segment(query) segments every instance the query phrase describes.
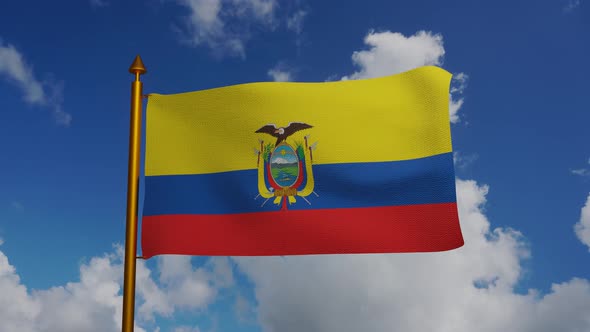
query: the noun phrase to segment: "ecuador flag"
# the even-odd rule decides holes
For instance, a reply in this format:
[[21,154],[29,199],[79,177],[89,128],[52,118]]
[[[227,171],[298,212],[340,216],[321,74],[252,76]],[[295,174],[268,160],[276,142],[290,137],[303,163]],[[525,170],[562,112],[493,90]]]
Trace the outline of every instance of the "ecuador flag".
[[142,255],[146,258],[161,254],[212,255],[284,255],[352,253],[420,252],[450,250],[463,245],[456,206],[455,183],[448,107],[451,74],[437,67],[427,66],[393,76],[362,80],[319,83],[253,83],[172,95],[151,94],[147,104],[145,172],[145,195],[141,237]]

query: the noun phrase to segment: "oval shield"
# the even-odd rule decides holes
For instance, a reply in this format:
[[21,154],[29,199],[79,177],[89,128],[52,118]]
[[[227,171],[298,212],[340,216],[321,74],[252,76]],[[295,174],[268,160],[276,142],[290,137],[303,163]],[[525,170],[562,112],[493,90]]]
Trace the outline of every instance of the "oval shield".
[[295,184],[298,178],[300,165],[299,159],[295,150],[288,144],[283,142],[276,147],[275,148],[270,157],[270,172],[273,179],[278,185],[284,188],[287,188]]

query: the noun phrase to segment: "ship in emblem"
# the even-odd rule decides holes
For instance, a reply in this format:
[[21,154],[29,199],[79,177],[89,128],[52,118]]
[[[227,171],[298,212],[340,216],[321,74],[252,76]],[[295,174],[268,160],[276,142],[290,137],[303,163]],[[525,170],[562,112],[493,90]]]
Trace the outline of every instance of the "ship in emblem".
[[262,203],[263,207],[268,200],[274,198],[273,203],[281,206],[281,210],[287,210],[287,203],[294,205],[297,201],[296,196],[300,197],[311,205],[311,203],[306,197],[312,194],[319,196],[314,190],[315,181],[313,177],[312,162],[312,152],[315,148],[317,142],[310,146],[308,144],[309,135],[305,136],[303,142],[294,142],[290,145],[287,141],[288,137],[299,131],[312,128],[309,124],[298,122],[292,122],[286,127],[278,127],[272,123],[264,126],[254,132],[268,134],[276,138],[275,144],[259,140],[260,148],[254,150],[258,157],[257,165],[258,171],[258,189],[259,193],[256,198],[261,197],[267,199]]

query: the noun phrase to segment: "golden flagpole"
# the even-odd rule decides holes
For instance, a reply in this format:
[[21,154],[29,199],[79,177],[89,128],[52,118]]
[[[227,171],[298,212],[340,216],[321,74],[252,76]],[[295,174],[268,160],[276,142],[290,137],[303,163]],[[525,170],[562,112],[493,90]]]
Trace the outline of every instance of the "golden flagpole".
[[134,324],[135,289],[136,271],[136,263],[138,204],[139,170],[140,158],[141,120],[142,104],[142,83],[139,76],[147,72],[140,57],[138,54],[129,68],[129,72],[135,75],[135,79],[132,83],[131,96],[131,112],[129,146],[128,169],[127,196],[126,232],[124,271],[123,305],[122,332],[133,332]]

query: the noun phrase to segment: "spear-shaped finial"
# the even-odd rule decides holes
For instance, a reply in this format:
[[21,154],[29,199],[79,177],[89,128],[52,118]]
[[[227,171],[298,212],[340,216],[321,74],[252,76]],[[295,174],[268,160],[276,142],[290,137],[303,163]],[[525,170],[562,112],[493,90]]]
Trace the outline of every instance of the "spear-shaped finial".
[[140,56],[138,55],[137,55],[134,60],[129,69],[129,72],[133,74],[140,75],[141,75],[147,72],[147,71],[144,65]]

